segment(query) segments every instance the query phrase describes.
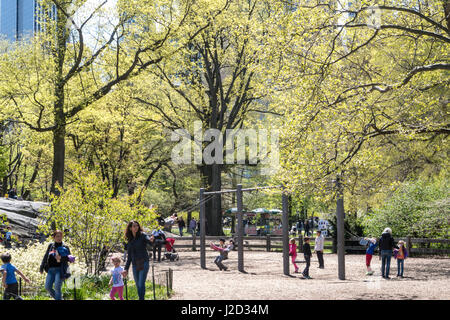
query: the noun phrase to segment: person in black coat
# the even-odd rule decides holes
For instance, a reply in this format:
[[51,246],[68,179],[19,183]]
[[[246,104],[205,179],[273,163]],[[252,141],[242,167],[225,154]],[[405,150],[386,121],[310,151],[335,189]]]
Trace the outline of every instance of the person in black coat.
[[304,257],[306,262],[306,266],[302,273],[304,278],[307,279],[311,279],[311,277],[309,275],[309,271],[311,256],[312,255],[310,245],[310,239],[307,237],[305,237],[304,240],[303,249]]
[[66,248],[70,255],[70,248],[63,243],[63,231],[55,230],[52,235],[54,242],[49,245],[43,258],[40,267],[40,271],[41,275],[45,270],[47,274],[45,285],[45,289],[49,292],[50,296],[56,300],[62,300],[62,290],[61,292],[62,284],[64,279],[62,274],[64,265],[67,265],[69,260],[68,256],[60,256],[58,252],[60,247]]
[[379,240],[379,247],[382,263],[381,269],[382,277],[386,279],[390,279],[389,275],[391,258],[393,255],[393,249],[397,247],[396,246],[394,242],[394,238],[392,236],[392,232],[390,228],[386,228],[383,232]]
[[180,219],[178,221],[178,226],[180,234],[180,236],[183,236],[183,229],[184,229],[186,225],[182,217],[180,217]]
[[306,236],[310,236],[310,230],[309,232],[310,228],[309,222],[307,219],[304,225],[305,230],[305,234]]
[[127,241],[127,258],[125,266],[123,276],[127,277],[130,266],[132,266],[133,276],[136,286],[139,298],[139,300],[144,300],[145,296],[145,284],[149,268],[149,255],[147,251],[147,245],[151,243],[150,237],[145,233],[137,221],[130,221],[125,231],[125,238]]

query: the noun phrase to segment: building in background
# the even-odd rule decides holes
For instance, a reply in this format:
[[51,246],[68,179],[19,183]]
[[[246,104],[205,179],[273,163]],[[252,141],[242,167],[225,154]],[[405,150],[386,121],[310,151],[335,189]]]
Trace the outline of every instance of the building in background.
[[42,20],[46,17],[53,19],[56,17],[56,8],[54,5],[44,16],[43,7],[39,4],[40,0],[0,0],[0,37],[12,41],[20,40],[29,36],[33,36],[37,32],[42,30]]

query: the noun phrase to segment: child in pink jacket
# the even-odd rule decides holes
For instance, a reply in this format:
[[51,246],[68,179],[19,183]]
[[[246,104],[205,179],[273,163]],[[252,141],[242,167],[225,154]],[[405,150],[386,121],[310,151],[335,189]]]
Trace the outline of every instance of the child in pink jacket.
[[222,261],[228,259],[228,252],[234,249],[234,241],[230,240],[228,245],[226,247],[225,244],[225,239],[221,238],[219,241],[219,246],[214,245],[211,241],[210,245],[213,250],[221,252],[220,253],[220,255],[216,257],[215,261],[214,262],[219,268],[220,271],[225,270],[225,272],[228,268],[224,265],[223,265]]
[[292,238],[290,239],[289,250],[289,256],[291,256],[291,259],[293,264],[295,268],[295,273],[298,273],[299,268],[298,267],[295,262],[297,254],[297,246],[294,238]]

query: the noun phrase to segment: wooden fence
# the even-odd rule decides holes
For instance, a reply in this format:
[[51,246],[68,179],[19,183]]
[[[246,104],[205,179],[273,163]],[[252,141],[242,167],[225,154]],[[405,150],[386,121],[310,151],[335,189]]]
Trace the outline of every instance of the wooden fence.
[[[450,255],[450,239],[436,239],[418,238],[404,237],[402,238],[394,238],[396,244],[400,240],[405,241],[408,252],[412,255],[428,254],[435,255]],[[244,245],[244,249],[250,251],[256,250],[275,251],[283,251],[282,236],[268,235],[266,236],[245,236],[243,239]],[[176,250],[185,249],[195,251],[200,249],[200,236],[189,236],[187,237],[176,237],[174,246]],[[367,247],[359,245],[359,238],[346,239],[346,244],[345,248],[347,253],[357,253],[364,254]],[[326,237],[325,240],[324,250],[330,250],[335,253],[336,251],[336,245],[333,245],[333,238]],[[233,237],[205,236],[206,247],[209,247],[209,242],[217,243],[220,238],[230,239]],[[299,253],[302,253],[303,237],[295,237]],[[310,243],[312,249],[314,245],[315,238],[310,237]],[[440,248],[432,248],[433,244],[440,244]]]
[[[282,240],[282,236],[266,235],[268,236],[247,236],[243,237],[244,247],[245,250],[252,251],[262,250],[269,251],[281,251],[283,247]],[[176,237],[174,246],[176,250],[183,249],[194,250],[192,251],[200,250],[200,236]],[[215,236],[206,236],[205,239],[206,245],[208,248],[210,242],[217,244],[220,238],[230,239],[233,237]],[[301,252],[303,241],[302,237],[295,237],[299,252]],[[333,245],[325,245],[324,248],[325,250],[329,249],[333,249]],[[310,238],[311,240],[310,242],[312,249],[314,245],[314,238]],[[325,242],[332,242],[333,238],[325,238]]]
[[[394,242],[397,243],[401,240],[405,241],[406,247],[408,251],[409,255],[450,255],[450,239],[438,239],[420,238],[402,237],[394,238]],[[359,238],[352,238],[347,241],[352,243],[351,247],[346,245],[346,250],[359,251],[365,251],[365,246],[359,245]],[[432,247],[438,244],[439,248]]]

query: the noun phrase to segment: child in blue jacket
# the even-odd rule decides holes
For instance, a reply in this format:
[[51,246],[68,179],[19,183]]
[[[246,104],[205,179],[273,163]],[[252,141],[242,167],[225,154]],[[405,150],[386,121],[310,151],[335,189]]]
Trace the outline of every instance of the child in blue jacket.
[[366,265],[367,271],[366,275],[373,275],[374,272],[372,271],[371,266],[371,261],[375,250],[378,245],[378,243],[376,239],[374,238],[367,238],[364,240],[368,240],[368,247],[366,251]]
[[11,256],[9,253],[1,254],[1,260],[4,264],[0,268],[0,273],[3,275],[2,284],[5,289],[4,291],[3,300],[8,300],[13,297],[15,300],[23,300],[19,295],[18,284],[15,273],[19,274],[28,284],[31,281],[20,271],[13,265],[11,263]]

